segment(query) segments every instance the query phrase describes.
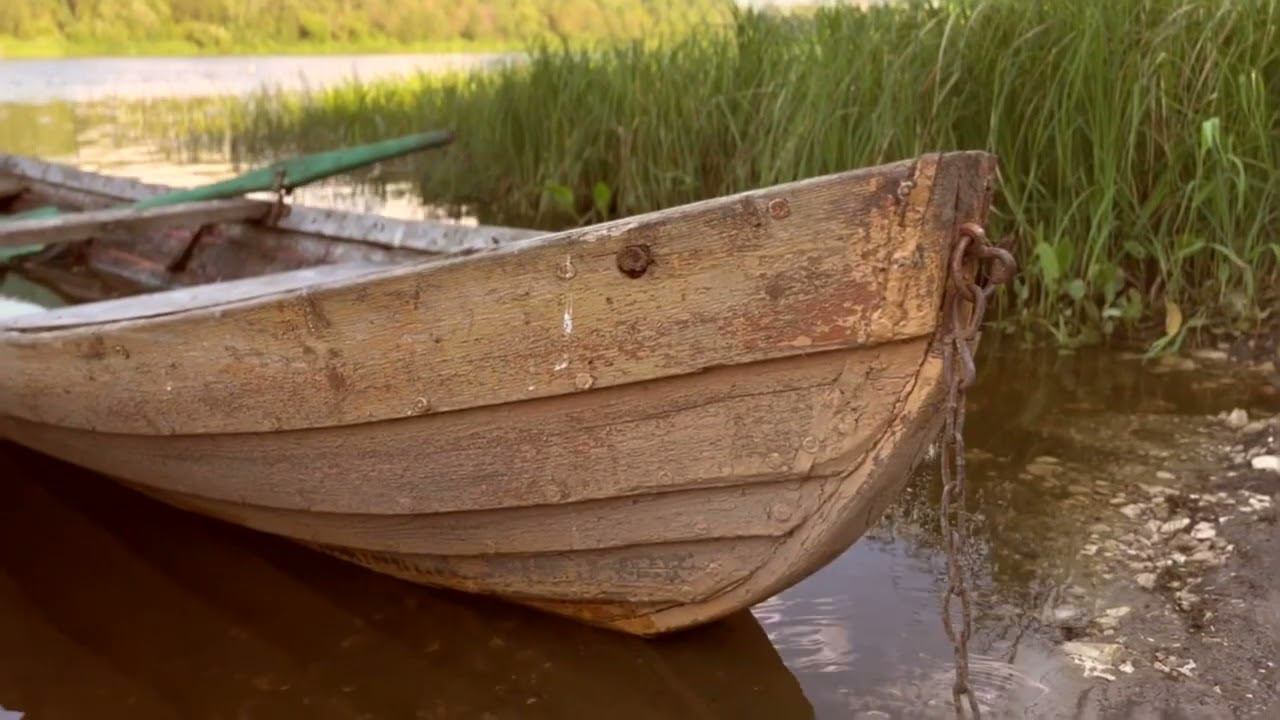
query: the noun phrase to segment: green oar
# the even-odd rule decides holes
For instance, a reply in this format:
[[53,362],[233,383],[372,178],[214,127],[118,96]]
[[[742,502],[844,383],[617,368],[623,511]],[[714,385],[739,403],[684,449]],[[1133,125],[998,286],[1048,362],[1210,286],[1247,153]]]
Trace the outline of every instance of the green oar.
[[[433,131],[342,149],[301,156],[260,168],[227,180],[193,188],[173,191],[144,199],[128,206],[139,210],[180,203],[231,198],[258,191],[290,190],[323,179],[386,160],[422,150],[444,146],[453,141],[453,134],[448,131]],[[45,207],[6,217],[10,220],[56,217],[62,213],[57,208]]]

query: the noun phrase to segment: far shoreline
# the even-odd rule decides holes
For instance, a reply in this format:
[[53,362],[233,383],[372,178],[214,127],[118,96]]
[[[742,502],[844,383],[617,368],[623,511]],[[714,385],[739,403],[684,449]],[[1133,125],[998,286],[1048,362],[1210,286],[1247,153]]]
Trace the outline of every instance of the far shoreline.
[[127,46],[20,40],[0,37],[0,61],[91,59],[135,59],[249,57],[259,56],[316,57],[351,55],[442,54],[462,55],[519,51],[527,47],[527,43],[498,41],[459,41],[398,44],[383,44],[293,43],[239,46],[226,48],[204,48],[192,43],[174,42],[156,42],[133,44]]

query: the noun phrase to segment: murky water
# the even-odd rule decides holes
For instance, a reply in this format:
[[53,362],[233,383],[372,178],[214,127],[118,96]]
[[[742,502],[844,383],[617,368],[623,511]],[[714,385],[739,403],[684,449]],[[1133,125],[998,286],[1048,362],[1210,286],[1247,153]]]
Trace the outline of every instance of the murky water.
[[[928,462],[880,525],[830,566],[773,599],[717,625],[653,642],[626,638],[497,602],[411,586],[271,538],[174,510],[115,486],[109,479],[0,443],[0,706],[36,718],[269,717],[398,718],[637,717],[759,718],[948,717],[950,653],[938,616],[943,567],[935,530],[938,483]],[[1073,587],[1101,584],[1077,563],[1088,524],[1108,510],[1107,486],[1152,475],[1159,467],[1197,467],[1200,417],[1236,407],[1276,411],[1276,394],[1259,380],[1206,369],[1166,372],[1116,352],[1031,353],[987,344],[969,412],[971,499],[975,534],[969,557],[977,577],[974,683],[992,715],[1050,717],[1073,702],[1080,675],[1056,647],[1063,631],[1044,622],[1044,612]],[[0,150],[37,154],[162,182],[187,184],[231,175],[229,164],[183,165],[94,107],[59,101],[0,104]],[[309,190],[304,202],[420,216],[424,211],[408,189],[337,184]]]

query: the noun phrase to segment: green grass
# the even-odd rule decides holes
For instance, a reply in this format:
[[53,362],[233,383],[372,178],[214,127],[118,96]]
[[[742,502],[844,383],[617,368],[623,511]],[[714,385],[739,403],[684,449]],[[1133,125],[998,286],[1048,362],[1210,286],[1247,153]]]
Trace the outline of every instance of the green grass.
[[498,72],[350,85],[311,94],[260,97],[187,118],[182,129],[223,147],[228,133],[239,157],[255,157],[344,145],[436,126],[458,129],[458,145],[423,164],[423,197],[480,215],[484,221],[553,228],[637,213],[760,186],[942,150],[978,148],[1000,155],[1003,179],[992,224],[995,235],[1010,237],[1024,270],[1000,307],[1005,327],[1045,332],[1066,346],[1156,328],[1164,348],[1181,342],[1189,331],[1248,331],[1261,325],[1275,305],[1280,269],[1280,0],[1110,0],[1106,3],[1050,0],[959,0],[951,2],[906,2],[864,10],[838,7],[803,16],[743,14],[726,26],[665,41],[636,42],[593,51],[553,46],[533,50],[529,63]]

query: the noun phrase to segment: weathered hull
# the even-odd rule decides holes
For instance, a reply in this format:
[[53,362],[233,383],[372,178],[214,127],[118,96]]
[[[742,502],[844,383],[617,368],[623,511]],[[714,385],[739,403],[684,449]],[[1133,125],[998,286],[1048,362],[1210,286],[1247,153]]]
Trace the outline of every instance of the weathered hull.
[[[300,541],[365,566],[413,581],[497,596],[634,634],[653,635],[708,622],[767,598],[817,569],[850,545],[893,499],[937,428],[943,380],[935,342],[954,227],[984,218],[990,158],[966,154],[789,186],[690,208],[672,224],[644,219],[533,245],[523,254],[351,279],[330,287],[173,311],[121,322],[119,307],[37,321],[0,335],[0,363],[13,370],[0,385],[0,435],[112,476],[174,505]],[[505,304],[485,317],[453,318],[411,316],[433,291],[450,300],[498,294]],[[656,259],[652,272],[638,282],[615,271],[615,255],[643,242]]]
[[[857,538],[896,494],[920,450],[936,431],[940,360],[927,355],[927,340],[777,361],[770,367],[731,368],[665,382],[698,388],[670,388],[672,405],[631,404],[632,396],[663,390],[631,386],[582,395],[573,404],[547,399],[519,408],[490,408],[344,427],[261,434],[168,436],[112,435],[11,419],[2,420],[4,433],[20,443],[115,477],[166,502],[232,522],[296,539],[343,558],[413,581],[502,597],[639,634],[655,634],[705,622],[760,601],[817,569]],[[334,485],[367,486],[369,491],[327,503]],[[607,423],[584,428],[583,417],[603,419]],[[757,437],[744,438],[739,429],[747,423]],[[678,407],[693,396],[697,405]]]

